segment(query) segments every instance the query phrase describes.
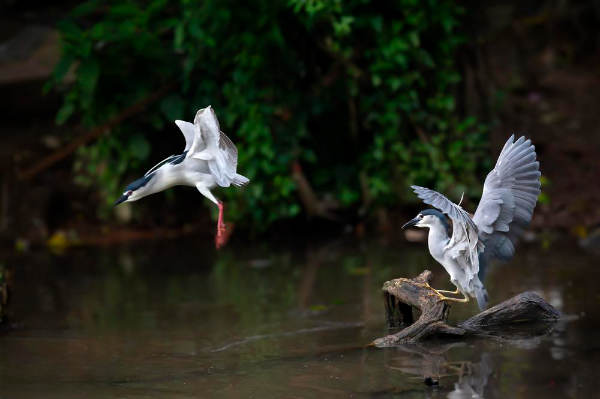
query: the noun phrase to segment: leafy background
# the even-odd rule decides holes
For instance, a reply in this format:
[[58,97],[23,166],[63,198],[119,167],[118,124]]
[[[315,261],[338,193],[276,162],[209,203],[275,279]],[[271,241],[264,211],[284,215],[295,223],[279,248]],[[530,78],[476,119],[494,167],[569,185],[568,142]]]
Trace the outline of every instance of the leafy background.
[[[457,200],[464,191],[469,198],[479,194],[481,173],[491,167],[488,155],[487,127],[479,120],[457,109],[456,91],[461,78],[455,58],[466,41],[460,25],[465,11],[457,2],[441,0],[380,2],[365,0],[340,1],[306,0],[237,2],[229,0],[135,1],[127,0],[89,1],[77,6],[60,25],[62,54],[46,90],[58,90],[65,100],[55,119],[58,124],[77,123],[89,128],[98,125],[170,84],[174,88],[139,115],[117,126],[94,143],[79,150],[74,166],[78,183],[100,191],[103,201],[98,214],[107,217],[109,206],[125,185],[167,155],[165,148],[179,153],[184,144],[173,123],[175,119],[191,120],[198,109],[210,104],[216,109],[223,130],[232,138],[240,152],[238,171],[252,181],[244,190],[220,190],[217,195],[228,202],[229,216],[254,229],[266,229],[275,221],[288,219],[307,212],[308,204],[302,201],[293,170],[300,170],[319,200],[334,212],[348,211],[367,216],[413,199],[408,186],[415,183],[439,189]],[[68,73],[75,73],[75,81],[64,81]]]

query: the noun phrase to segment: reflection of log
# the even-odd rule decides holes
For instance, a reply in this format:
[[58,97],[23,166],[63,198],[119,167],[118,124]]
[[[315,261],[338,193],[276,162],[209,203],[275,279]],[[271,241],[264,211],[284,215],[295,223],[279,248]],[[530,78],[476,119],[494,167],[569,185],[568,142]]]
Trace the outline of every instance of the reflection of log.
[[449,363],[447,353],[450,349],[455,348],[466,347],[466,342],[451,342],[445,341],[441,343],[430,340],[410,345],[403,345],[399,346],[392,351],[386,351],[385,367],[392,369],[398,370],[405,374],[410,374],[422,376],[426,384],[435,385],[439,383],[440,377],[447,375],[447,371]]
[[[450,307],[447,302],[441,301],[433,290],[428,284],[431,278],[431,272],[426,270],[414,279],[401,278],[385,282],[383,288],[386,298],[386,317],[389,327],[399,327],[409,325],[398,333],[375,340],[373,344],[379,347],[386,347],[404,343],[413,343],[434,336],[461,336],[466,334],[489,335],[503,337],[518,336],[521,329],[531,333],[532,324],[523,322],[546,322],[541,324],[533,324],[534,329],[541,325],[548,331],[548,320],[554,321],[562,317],[562,313],[533,292],[525,292],[487,310],[459,324],[459,327],[452,327],[446,324]],[[412,308],[420,309],[422,315],[413,325]]]

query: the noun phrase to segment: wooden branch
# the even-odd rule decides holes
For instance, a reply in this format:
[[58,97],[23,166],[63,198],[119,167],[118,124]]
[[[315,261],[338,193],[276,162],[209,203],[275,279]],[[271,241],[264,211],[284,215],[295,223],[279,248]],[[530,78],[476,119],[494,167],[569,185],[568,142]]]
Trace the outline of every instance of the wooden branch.
[[[387,347],[399,344],[416,342],[432,336],[445,335],[461,336],[465,334],[465,330],[447,325],[446,323],[450,307],[448,303],[441,301],[432,288],[428,284],[431,279],[432,273],[426,270],[414,279],[399,278],[384,283],[383,289],[386,293],[386,312],[388,323],[397,326],[411,322],[412,316],[412,308],[417,308],[422,312],[421,317],[414,323],[395,334],[375,340],[373,344],[379,347]],[[403,316],[394,323],[388,321],[397,317],[397,315]]]
[[[432,273],[426,270],[414,279],[399,278],[384,283],[386,318],[389,328],[406,327],[397,333],[375,340],[372,344],[379,347],[387,347],[407,343],[413,343],[436,336],[462,336],[466,334],[511,338],[534,337],[547,334],[556,321],[564,315],[533,292],[526,292],[518,295],[468,319],[454,328],[446,324],[450,307],[448,303],[440,300],[435,292],[429,285]],[[422,313],[420,318],[413,323],[412,308],[419,309]]]
[[527,291],[516,296],[482,312],[459,324],[460,327],[471,332],[484,332],[494,326],[504,326],[508,324],[519,323],[531,321],[540,322],[557,320],[563,317],[563,313],[544,300],[535,293],[530,291]]
[[315,216],[330,220],[337,220],[336,216],[330,213],[326,204],[318,198],[311,185],[303,172],[301,165],[297,160],[293,160],[291,165],[292,167],[291,176],[296,184],[300,198],[309,219],[315,217]]
[[18,172],[17,177],[20,180],[29,180],[52,165],[62,160],[68,156],[81,146],[99,137],[108,130],[121,123],[132,116],[137,114],[143,110],[148,105],[153,103],[161,98],[176,86],[176,81],[166,85],[139,102],[128,108],[118,115],[97,127],[84,134],[82,134],[66,145],[42,159],[38,162],[23,171]]

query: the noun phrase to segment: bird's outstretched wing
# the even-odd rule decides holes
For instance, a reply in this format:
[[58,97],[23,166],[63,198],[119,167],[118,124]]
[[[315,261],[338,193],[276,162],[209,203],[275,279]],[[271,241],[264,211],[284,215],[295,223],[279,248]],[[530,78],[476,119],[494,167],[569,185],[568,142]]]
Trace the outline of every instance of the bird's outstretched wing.
[[523,136],[514,142],[514,134],[508,140],[504,146],[494,168],[487,176],[484,185],[483,194],[473,219],[480,232],[480,237],[486,245],[485,253],[505,262],[509,261],[514,255],[514,245],[518,237],[531,220],[540,190],[540,177],[539,164],[536,160],[535,147]]
[[[194,139],[194,124],[180,120],[176,120],[175,123],[180,129],[184,136],[186,143],[184,150],[184,152],[189,151],[193,143]],[[148,176],[155,171],[165,164],[174,161],[183,155],[172,155],[157,164],[146,172],[144,176]]]
[[236,175],[236,171],[238,158],[238,153],[237,149],[230,139],[220,130],[219,123],[212,108],[210,106],[205,109],[198,110],[194,120],[194,140],[187,155],[188,157],[207,161],[209,166],[210,171],[219,186],[226,187],[230,186]]
[[184,153],[185,151],[189,151],[193,144],[195,135],[194,130],[194,125],[191,123],[185,121],[179,120],[174,121],[179,128],[184,136],[186,144],[184,149]]
[[167,163],[169,163],[176,160],[178,158],[182,156],[180,155],[171,155],[154,166],[144,174],[144,178],[145,177],[151,174],[157,170],[162,166]]
[[442,194],[424,187],[415,186],[411,186],[419,198],[425,203],[434,206],[447,215],[452,219],[453,231],[452,237],[446,248],[450,253],[461,265],[466,272],[469,280],[479,272],[479,253],[483,251],[484,247],[480,241],[477,226],[466,211],[459,205],[455,204]]

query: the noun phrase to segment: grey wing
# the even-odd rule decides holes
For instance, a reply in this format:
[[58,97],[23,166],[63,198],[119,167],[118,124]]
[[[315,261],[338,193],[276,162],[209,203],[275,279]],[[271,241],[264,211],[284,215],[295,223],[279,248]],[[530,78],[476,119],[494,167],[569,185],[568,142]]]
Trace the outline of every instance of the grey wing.
[[219,186],[226,187],[230,186],[236,175],[237,164],[238,160],[238,152],[236,147],[233,143],[220,129],[218,121],[211,107],[210,106],[205,109],[201,109],[196,115],[194,122],[195,137],[194,142],[187,156],[207,161],[211,174]]
[[481,239],[485,244],[486,248],[485,252],[486,258],[493,257],[505,262],[509,261],[513,257],[515,250],[514,245],[523,230],[531,220],[540,190],[540,180],[539,164],[536,160],[535,147],[523,137],[514,142],[514,135],[508,139],[502,150],[495,167],[487,176],[484,185],[483,194],[473,219],[479,230]]
[[190,149],[194,141],[195,132],[194,131],[194,125],[191,123],[185,121],[179,120],[174,121],[179,128],[184,136],[186,144],[183,152],[191,150]]
[[450,251],[453,258],[457,259],[461,265],[467,272],[469,279],[478,273],[479,269],[479,253],[483,251],[484,247],[480,241],[477,227],[467,212],[459,205],[455,204],[442,194],[424,187],[415,186],[411,186],[419,198],[425,203],[434,206],[447,215],[452,219],[453,230],[452,237],[449,243],[445,248]]
[[238,154],[237,149],[231,140],[222,132],[220,132],[220,137],[218,146],[220,151],[219,154],[213,162],[209,161],[209,167],[213,176],[217,181],[218,184],[223,187],[227,187],[231,184],[235,177],[236,173],[238,158]]

